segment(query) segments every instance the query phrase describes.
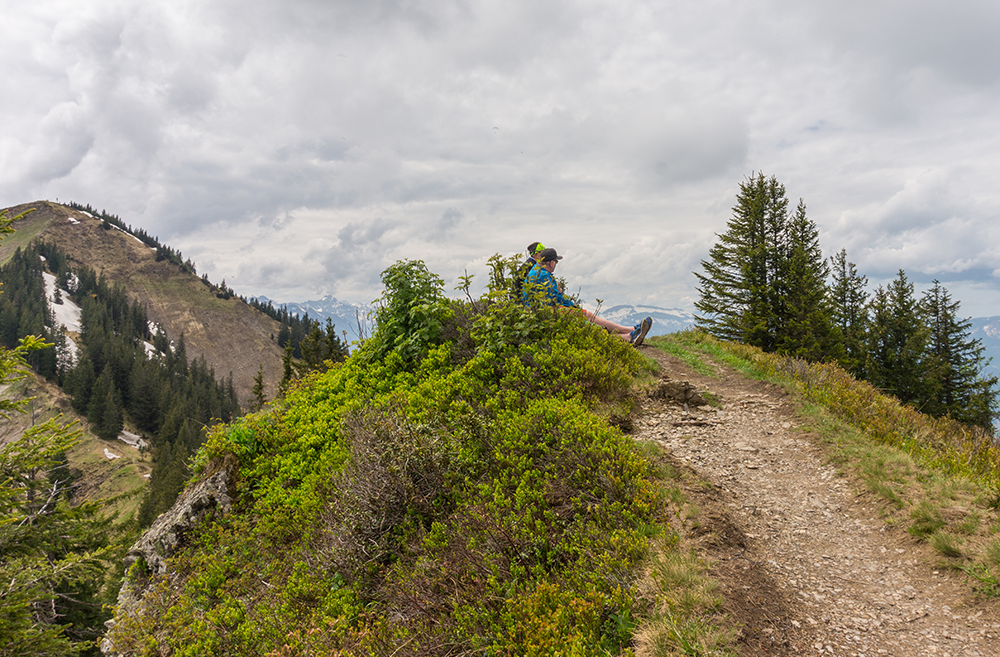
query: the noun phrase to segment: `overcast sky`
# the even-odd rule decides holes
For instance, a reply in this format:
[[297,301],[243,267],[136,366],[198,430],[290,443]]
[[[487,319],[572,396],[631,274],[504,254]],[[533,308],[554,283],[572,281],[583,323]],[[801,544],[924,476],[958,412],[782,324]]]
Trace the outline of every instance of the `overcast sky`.
[[537,239],[565,255],[558,271],[592,308],[595,300],[694,309],[695,272],[729,219],[739,183],[756,171],[778,177],[793,203],[803,197],[827,256],[843,248],[874,285],[904,269],[920,289],[936,277],[946,284],[967,316],[1000,315],[1000,5],[992,1],[890,0],[701,0],[697,2],[412,0],[39,0],[5,3],[0,56],[4,96],[0,109],[0,207],[41,199],[91,203],[177,248],[215,282],[225,281],[239,293],[289,302],[334,295],[343,301],[370,302],[380,294],[379,272],[399,258],[421,259],[452,288],[466,269],[484,285],[488,256],[515,254]]

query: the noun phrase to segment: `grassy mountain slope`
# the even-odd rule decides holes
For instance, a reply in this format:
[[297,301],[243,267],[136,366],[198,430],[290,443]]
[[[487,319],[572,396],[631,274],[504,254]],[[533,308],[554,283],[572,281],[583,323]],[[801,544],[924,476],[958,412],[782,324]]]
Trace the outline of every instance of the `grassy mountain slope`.
[[0,263],[6,262],[18,247],[23,247],[38,238],[53,242],[69,256],[74,265],[85,265],[124,286],[128,294],[145,305],[150,320],[163,326],[171,340],[176,342],[183,332],[188,358],[192,360],[203,356],[219,379],[224,379],[231,371],[240,402],[248,401],[258,367],[263,368],[267,397],[273,396],[282,374],[282,351],[271,337],[278,335],[279,323],[234,297],[224,300],[200,279],[166,260],[157,261],[155,251],[117,228],[103,229],[101,221],[85,213],[49,201],[39,201],[10,208],[9,217],[33,208],[34,212],[13,224],[16,232],[0,242]]

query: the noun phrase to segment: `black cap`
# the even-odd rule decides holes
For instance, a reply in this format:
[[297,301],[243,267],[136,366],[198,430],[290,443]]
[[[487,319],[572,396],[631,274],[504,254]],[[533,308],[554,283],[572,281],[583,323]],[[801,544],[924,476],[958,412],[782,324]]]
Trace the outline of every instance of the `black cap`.
[[535,255],[536,259],[541,262],[557,261],[562,259],[562,256],[559,256],[554,248],[547,248],[542,250]]

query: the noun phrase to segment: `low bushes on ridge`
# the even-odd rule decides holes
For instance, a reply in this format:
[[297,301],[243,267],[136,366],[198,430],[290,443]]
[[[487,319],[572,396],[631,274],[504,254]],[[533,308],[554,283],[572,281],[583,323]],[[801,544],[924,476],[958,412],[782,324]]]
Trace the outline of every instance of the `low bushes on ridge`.
[[274,411],[246,417],[212,433],[198,458],[202,465],[231,454],[239,460],[236,511],[206,527],[174,560],[169,580],[149,587],[140,615],[120,617],[111,638],[129,654],[307,654],[438,655],[445,654],[592,655],[627,652],[636,603],[631,587],[632,574],[657,526],[657,498],[647,467],[631,441],[607,421],[630,413],[632,386],[646,363],[633,348],[580,318],[550,310],[531,311],[506,299],[502,274],[483,298],[460,302],[445,299],[438,279],[418,262],[403,262],[389,268],[377,332],[344,363],[300,383]]

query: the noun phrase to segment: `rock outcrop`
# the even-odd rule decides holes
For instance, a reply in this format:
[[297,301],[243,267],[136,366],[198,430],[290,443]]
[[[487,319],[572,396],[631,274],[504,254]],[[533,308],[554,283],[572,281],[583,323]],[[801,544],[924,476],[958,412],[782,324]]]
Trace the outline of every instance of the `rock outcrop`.
[[212,515],[229,512],[232,506],[232,487],[236,464],[235,459],[230,458],[209,469],[208,474],[184,490],[172,508],[159,516],[145,533],[129,550],[125,559],[128,574],[119,593],[114,619],[107,622],[108,634],[101,644],[102,654],[111,657],[125,657],[114,648],[114,627],[116,620],[135,613],[139,606],[147,589],[155,579],[169,575],[169,559],[183,547],[192,531]]
[[686,381],[676,381],[664,378],[659,381],[656,389],[649,395],[653,399],[659,399],[673,402],[686,407],[694,407],[708,405],[708,401],[696,390],[695,386]]

